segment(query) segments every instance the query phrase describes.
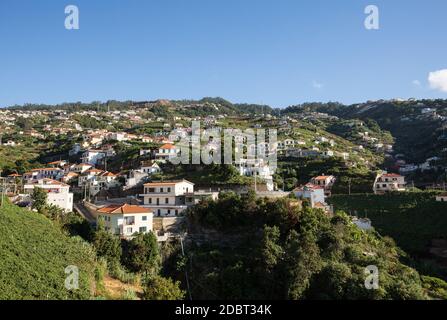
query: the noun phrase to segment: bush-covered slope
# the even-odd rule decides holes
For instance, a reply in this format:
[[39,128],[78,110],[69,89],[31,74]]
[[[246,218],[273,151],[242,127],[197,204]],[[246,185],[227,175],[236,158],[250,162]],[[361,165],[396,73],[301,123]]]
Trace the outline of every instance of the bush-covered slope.
[[[92,295],[94,287],[95,254],[91,247],[79,238],[71,238],[67,236],[52,222],[40,214],[16,207],[7,203],[0,210],[0,299],[89,299]],[[68,291],[65,287],[65,268],[70,265],[77,266],[80,273],[78,290]]]
[[336,210],[343,210],[354,215],[362,217],[366,216],[372,220],[372,224],[381,234],[393,237],[399,246],[411,253],[422,254],[426,251],[433,239],[444,238],[447,234],[447,204],[442,202],[435,202],[435,192],[409,192],[407,193],[392,193],[384,195],[358,194],[349,196],[345,195],[335,195],[328,200],[334,205]]
[[[188,214],[190,238],[189,244],[186,249],[187,260],[183,259],[181,264],[188,271],[192,295],[196,299],[384,299],[425,299],[441,295],[432,292],[416,270],[402,263],[401,260],[405,255],[390,238],[383,238],[375,232],[365,232],[356,227],[345,213],[340,212],[333,216],[328,216],[322,211],[300,206],[296,200],[282,199],[272,201],[228,194],[223,194],[217,202],[207,202],[194,207]],[[377,290],[368,290],[365,286],[365,268],[372,265],[377,266],[379,273],[379,281]],[[184,274],[177,269],[177,278],[182,280]],[[443,287],[445,282],[436,279]]]

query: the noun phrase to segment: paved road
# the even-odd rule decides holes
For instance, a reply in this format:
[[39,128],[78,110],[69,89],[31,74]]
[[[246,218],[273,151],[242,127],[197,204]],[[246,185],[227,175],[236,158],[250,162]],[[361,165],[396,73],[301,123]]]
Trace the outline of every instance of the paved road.
[[80,214],[88,221],[93,224],[97,222],[96,221],[95,217],[91,214],[89,210],[88,211],[82,203],[74,203],[73,208],[74,206],[74,210]]

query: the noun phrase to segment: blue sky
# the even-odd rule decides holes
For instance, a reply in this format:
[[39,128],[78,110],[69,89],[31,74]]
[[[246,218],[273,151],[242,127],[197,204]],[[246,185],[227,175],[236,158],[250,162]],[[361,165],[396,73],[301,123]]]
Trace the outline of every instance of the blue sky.
[[[428,73],[447,68],[447,18],[447,0],[369,0],[268,0],[106,0],[46,0],[1,0],[0,7],[0,106],[27,103],[56,103],[72,101],[117,100],[183,99],[220,96],[234,102],[266,103],[278,108],[307,101],[336,101],[352,103],[381,98],[410,97],[447,98],[447,93],[429,87]],[[76,4],[80,11],[80,30],[65,30],[65,5]],[[380,12],[380,30],[366,30],[364,8],[370,4],[378,5]]]

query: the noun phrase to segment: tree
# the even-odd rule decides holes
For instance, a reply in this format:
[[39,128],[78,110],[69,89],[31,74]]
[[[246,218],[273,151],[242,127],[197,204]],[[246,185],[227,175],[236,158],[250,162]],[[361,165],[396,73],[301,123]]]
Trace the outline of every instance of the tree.
[[151,232],[147,233],[138,233],[129,243],[129,248],[127,254],[126,254],[129,267],[133,270],[137,272],[144,272],[146,276],[154,275],[158,272],[160,268],[161,260],[156,236]]
[[47,192],[41,188],[37,187],[36,186],[33,190],[32,199],[33,203],[32,204],[32,209],[35,209],[40,212],[44,209],[47,203],[47,199],[48,197]]
[[107,262],[112,266],[118,264],[122,255],[122,250],[121,246],[120,239],[112,234],[105,230],[104,225],[102,219],[99,219],[98,228],[94,235],[93,243],[97,251],[98,256],[106,258]]
[[180,300],[184,299],[185,295],[185,291],[180,288],[180,282],[175,282],[171,279],[156,275],[149,278],[145,287],[143,295],[143,299],[148,300]]

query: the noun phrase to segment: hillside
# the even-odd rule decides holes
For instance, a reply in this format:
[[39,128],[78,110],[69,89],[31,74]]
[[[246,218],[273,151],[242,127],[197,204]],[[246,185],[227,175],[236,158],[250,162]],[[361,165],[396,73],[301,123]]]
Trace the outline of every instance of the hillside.
[[447,204],[442,202],[436,202],[435,199],[436,192],[407,192],[382,195],[364,194],[355,194],[350,196],[344,195],[335,195],[328,200],[334,205],[336,210],[343,210],[353,215],[357,215],[362,217],[366,216],[371,219],[374,226],[378,231],[385,235],[393,237],[402,248],[408,252],[419,254],[423,254],[427,249],[433,239],[444,238],[447,228]]
[[371,119],[378,123],[381,129],[390,132],[395,139],[395,152],[404,154],[406,159],[410,162],[420,163],[433,156],[442,156],[442,150],[447,147],[447,138],[445,129],[447,128],[447,100],[419,100],[397,101],[384,101],[382,100],[346,106],[338,103],[311,103],[298,106],[289,107],[284,110],[283,114],[294,114],[306,112],[321,112],[347,120],[358,119],[364,121]]
[[[0,251],[2,256],[0,260],[0,300],[23,299],[30,300],[90,299],[95,288],[94,273],[96,265],[95,253],[91,247],[79,238],[71,238],[67,236],[51,221],[39,214],[6,203],[0,210]],[[71,265],[77,266],[80,272],[79,285],[79,290],[69,291],[65,288],[65,268]]]
[[[256,200],[250,196],[241,197],[230,193],[221,197],[217,202],[205,202],[193,208],[188,215],[190,236],[186,250],[187,254],[187,261],[181,260],[189,275],[193,299],[380,299],[428,299],[434,297],[446,298],[443,290],[442,295],[432,292],[426,277],[422,277],[416,270],[401,262],[406,254],[396,247],[392,239],[381,236],[374,232],[366,232],[357,228],[342,211],[331,217],[320,211],[301,206],[297,200],[283,199],[272,201],[264,199]],[[365,281],[364,268],[371,265],[379,266],[380,272],[380,290],[367,290],[364,285]],[[179,280],[184,280],[184,272],[176,269],[175,258],[171,266],[165,270],[170,276],[177,276]],[[432,280],[440,284],[445,288],[446,284],[439,279]]]

